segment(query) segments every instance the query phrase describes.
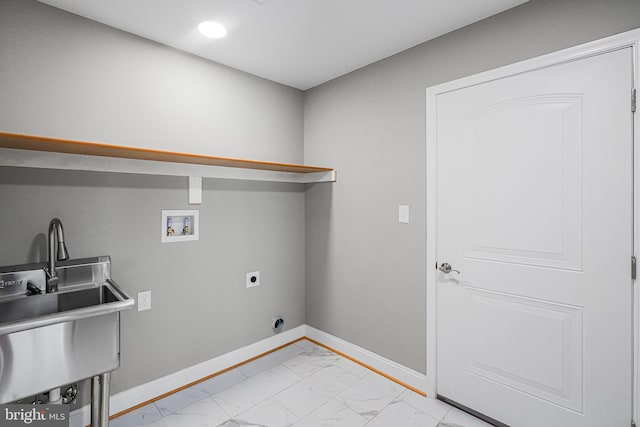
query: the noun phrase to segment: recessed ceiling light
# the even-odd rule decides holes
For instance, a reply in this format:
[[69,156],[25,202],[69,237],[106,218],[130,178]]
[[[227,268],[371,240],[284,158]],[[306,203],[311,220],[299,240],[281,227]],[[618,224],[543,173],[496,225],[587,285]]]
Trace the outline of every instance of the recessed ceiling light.
[[198,29],[200,33],[207,37],[212,38],[220,38],[225,37],[227,33],[227,29],[222,25],[216,22],[210,21],[206,21],[198,24]]

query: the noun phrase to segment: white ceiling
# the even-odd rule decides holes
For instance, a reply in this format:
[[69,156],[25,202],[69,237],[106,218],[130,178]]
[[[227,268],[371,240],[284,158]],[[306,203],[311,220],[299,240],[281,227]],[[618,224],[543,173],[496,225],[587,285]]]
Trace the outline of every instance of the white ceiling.
[[[301,89],[307,89],[428,40],[528,1],[524,0],[74,0],[39,0],[51,5],[114,27],[280,83]],[[205,20],[215,20],[226,26],[229,32],[226,38],[216,40],[203,38],[197,31],[197,24]]]

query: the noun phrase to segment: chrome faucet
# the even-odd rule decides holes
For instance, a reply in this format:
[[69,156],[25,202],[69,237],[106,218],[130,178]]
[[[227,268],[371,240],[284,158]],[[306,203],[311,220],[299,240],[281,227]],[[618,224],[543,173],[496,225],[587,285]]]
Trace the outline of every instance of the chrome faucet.
[[[64,235],[62,223],[58,218],[53,218],[49,224],[48,245],[48,265],[46,289],[47,293],[58,291],[59,278],[57,276],[55,270],[56,257],[58,261],[70,259],[64,240]],[[58,241],[57,252],[54,256],[56,236]]]

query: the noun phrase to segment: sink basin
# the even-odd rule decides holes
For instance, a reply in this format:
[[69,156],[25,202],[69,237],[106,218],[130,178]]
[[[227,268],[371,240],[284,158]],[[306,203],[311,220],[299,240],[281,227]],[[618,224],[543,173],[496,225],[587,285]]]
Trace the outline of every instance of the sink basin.
[[110,279],[102,283],[87,285],[66,290],[64,286],[60,286],[60,292],[27,296],[0,302],[0,335],[16,332],[68,321],[103,315],[131,307],[135,302],[129,297]]
[[8,301],[0,305],[1,309],[0,314],[0,325],[10,324],[10,323],[68,311],[97,306],[106,303],[110,303],[119,301],[118,297],[113,293],[108,284],[101,284],[94,287],[87,288],[64,293],[54,293],[38,295]]
[[[57,266],[56,271],[60,280],[59,291],[54,293],[44,293],[46,276],[42,265],[17,266],[0,268],[0,404],[4,404],[117,369],[120,363],[119,334],[119,312],[134,306],[134,301],[110,277],[110,257],[99,257],[64,262]],[[44,291],[39,295],[27,295],[27,281]]]

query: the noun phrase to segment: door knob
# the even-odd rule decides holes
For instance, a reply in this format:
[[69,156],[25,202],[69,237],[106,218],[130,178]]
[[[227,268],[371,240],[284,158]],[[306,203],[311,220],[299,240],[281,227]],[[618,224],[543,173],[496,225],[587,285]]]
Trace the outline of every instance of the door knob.
[[445,262],[444,262],[440,265],[439,269],[441,272],[446,273],[456,272],[456,273],[460,274],[460,271],[458,270],[452,269],[452,267],[449,263]]

